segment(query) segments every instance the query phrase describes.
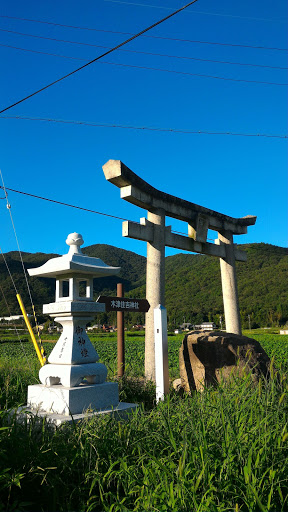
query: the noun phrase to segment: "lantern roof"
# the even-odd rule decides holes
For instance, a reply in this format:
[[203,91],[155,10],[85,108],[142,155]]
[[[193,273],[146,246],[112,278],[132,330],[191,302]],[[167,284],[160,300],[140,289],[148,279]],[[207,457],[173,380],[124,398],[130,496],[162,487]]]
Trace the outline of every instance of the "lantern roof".
[[77,233],[72,233],[68,235],[66,242],[70,247],[68,254],[48,260],[45,264],[40,267],[28,269],[29,276],[32,276],[58,278],[63,274],[63,276],[71,275],[88,275],[91,277],[104,277],[118,274],[122,267],[113,267],[106,264],[99,258],[90,257],[83,254],[80,247],[84,242],[81,234]]

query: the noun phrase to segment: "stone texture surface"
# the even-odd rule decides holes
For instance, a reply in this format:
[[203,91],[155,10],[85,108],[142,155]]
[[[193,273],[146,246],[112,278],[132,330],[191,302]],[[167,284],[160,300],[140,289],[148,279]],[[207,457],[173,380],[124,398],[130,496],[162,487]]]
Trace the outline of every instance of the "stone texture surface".
[[52,351],[48,359],[49,363],[56,364],[74,365],[94,363],[100,359],[87,334],[85,328],[87,322],[91,320],[91,316],[82,318],[77,315],[70,316],[62,316],[56,317],[55,320],[63,326],[63,331],[60,337]]
[[95,411],[86,411],[80,414],[66,415],[44,412],[27,406],[18,408],[17,410],[12,410],[10,414],[11,419],[15,415],[19,424],[29,424],[33,418],[34,425],[38,423],[40,429],[42,429],[42,423],[44,418],[46,421],[46,426],[57,427],[63,424],[72,424],[91,419],[97,416],[108,415],[113,417],[118,420],[127,420],[131,414],[137,410],[138,405],[133,403],[120,402],[116,407],[110,407]]
[[260,376],[269,377],[270,360],[260,343],[253,339],[247,337],[225,332],[215,332],[195,331],[186,335],[179,350],[179,360],[180,374],[182,385],[185,391],[189,392],[193,390],[203,390],[203,387],[209,385],[216,385],[221,379],[228,380],[232,373],[246,374],[251,371],[253,379],[257,382]]
[[91,364],[69,365],[54,364],[44,365],[39,372],[39,377],[42,384],[49,387],[49,386],[61,384],[65,387],[76,387],[80,385],[84,378],[88,381],[89,384],[100,384],[105,382],[106,380],[108,369],[103,363],[89,363]]
[[150,308],[146,314],[145,323],[145,375],[146,379],[155,381],[155,355],[154,332],[154,309],[160,304],[165,306],[165,212],[160,209],[152,213],[148,211],[147,216],[148,220],[153,226],[153,242],[147,242],[146,285],[146,298],[150,304]]
[[63,326],[63,331],[48,359],[49,363],[41,367],[39,374],[41,385],[28,386],[28,400],[27,409],[33,414],[48,418],[55,426],[76,416],[81,420],[89,413],[98,414],[102,411],[110,413],[116,409],[120,416],[136,408],[136,404],[119,404],[118,382],[105,382],[107,375],[107,369],[105,365],[97,362],[99,358],[98,354],[87,335],[85,327],[97,311],[105,311],[105,304],[93,303],[93,277],[106,276],[116,274],[120,271],[120,267],[110,267],[98,258],[92,258],[82,254],[80,247],[83,243],[83,237],[77,232],[68,235],[66,242],[70,247],[68,254],[60,257],[51,259],[39,268],[29,270],[30,275],[56,278],[56,287],[55,302],[44,306],[43,310]]
[[180,378],[173,380],[172,385],[175,392],[181,396],[183,395],[184,391],[184,389],[182,385],[182,379]]
[[233,237],[232,232],[226,231],[218,232],[218,238],[217,242],[220,246],[224,244],[225,250],[225,258],[220,258],[220,264],[222,288],[224,310],[226,326],[227,331],[238,335],[242,335],[241,326],[237,282]]
[[81,414],[88,409],[98,410],[117,407],[119,403],[118,383],[114,382],[106,382],[98,385],[81,384],[80,386],[71,388],[60,385],[54,385],[47,387],[41,384],[37,385],[28,386],[28,406],[35,410],[67,416],[77,414]]
[[53,277],[73,275],[77,274],[94,277],[103,277],[118,274],[122,268],[118,267],[112,267],[104,263],[101,259],[87,256],[82,253],[80,246],[83,245],[84,241],[81,234],[75,232],[69,234],[66,241],[70,248],[68,254],[56,258],[52,258],[40,267],[32,268],[28,270],[29,276],[48,277]]
[[105,305],[96,302],[72,301],[70,300],[64,301],[61,298],[61,302],[56,302],[43,305],[43,314],[47,314],[53,317],[61,316],[61,314],[66,315],[70,313],[80,313],[84,315],[87,314],[89,315],[98,313],[105,312]]

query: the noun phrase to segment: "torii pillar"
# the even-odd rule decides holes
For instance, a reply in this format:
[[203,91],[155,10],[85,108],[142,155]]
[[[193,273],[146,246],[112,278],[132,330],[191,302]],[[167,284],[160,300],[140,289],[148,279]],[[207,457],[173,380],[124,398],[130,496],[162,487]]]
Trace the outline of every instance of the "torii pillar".
[[237,282],[234,248],[233,245],[233,235],[230,231],[225,231],[218,234],[218,240],[216,240],[216,244],[225,244],[225,258],[220,258],[221,279],[225,320],[226,331],[232,333],[242,335],[241,326]]
[[[150,305],[149,311],[146,315],[145,330],[145,375],[147,379],[155,380],[154,318],[153,311],[159,304],[165,306],[165,246],[198,253],[219,257],[220,263],[226,331],[236,334],[241,334],[241,330],[235,261],[246,261],[248,255],[237,248],[233,241],[233,234],[247,234],[247,226],[256,224],[256,216],[248,216],[240,218],[234,218],[157,190],[139,177],[119,160],[109,160],[103,167],[104,174],[106,179],[121,189],[121,198],[142,208],[147,210],[147,218],[140,219],[140,224],[127,221],[123,222],[122,235],[147,242],[147,264],[146,297]],[[188,237],[172,233],[170,227],[165,225],[165,216],[181,220],[188,223]],[[208,242],[207,238],[208,228],[218,232],[218,238],[215,245]]]
[[146,298],[151,306],[146,314],[145,327],[145,375],[148,380],[155,380],[155,358],[154,335],[154,310],[160,303],[163,307],[165,304],[165,211],[162,209],[158,209],[153,212],[148,211],[147,218],[153,229],[153,241],[147,243],[147,259],[146,282]]

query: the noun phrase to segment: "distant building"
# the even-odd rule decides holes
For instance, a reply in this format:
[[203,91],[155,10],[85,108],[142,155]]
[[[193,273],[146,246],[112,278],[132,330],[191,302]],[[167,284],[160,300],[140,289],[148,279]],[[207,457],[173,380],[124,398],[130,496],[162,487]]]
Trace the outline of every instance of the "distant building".
[[132,329],[136,330],[140,330],[139,331],[144,329],[144,326],[141,324],[136,324],[132,326]]
[[195,325],[193,326],[195,330],[205,330],[212,331],[216,328],[216,324],[215,326],[214,322],[204,322],[199,325]]
[[194,328],[193,324],[187,322],[183,323],[181,326],[180,324],[180,329],[187,331],[188,331]]
[[[0,317],[0,321],[6,321],[10,322],[8,321],[22,320],[24,319],[23,315],[11,315],[13,316]],[[32,315],[27,314],[28,317]]]
[[94,330],[98,330],[102,328],[103,327],[99,324],[95,324],[93,325],[88,327],[85,329],[90,331],[96,329]]
[[114,332],[116,330],[114,325],[111,325],[103,324],[102,327],[101,326],[103,332]]

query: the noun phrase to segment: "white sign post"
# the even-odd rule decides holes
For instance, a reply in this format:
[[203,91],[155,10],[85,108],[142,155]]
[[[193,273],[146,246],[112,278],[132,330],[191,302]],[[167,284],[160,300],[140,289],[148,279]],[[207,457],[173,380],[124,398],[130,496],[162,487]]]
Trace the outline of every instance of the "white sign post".
[[159,304],[154,310],[154,332],[155,354],[155,366],[156,388],[156,401],[163,400],[165,395],[169,393],[169,377],[168,354],[167,318],[167,311],[165,307]]

